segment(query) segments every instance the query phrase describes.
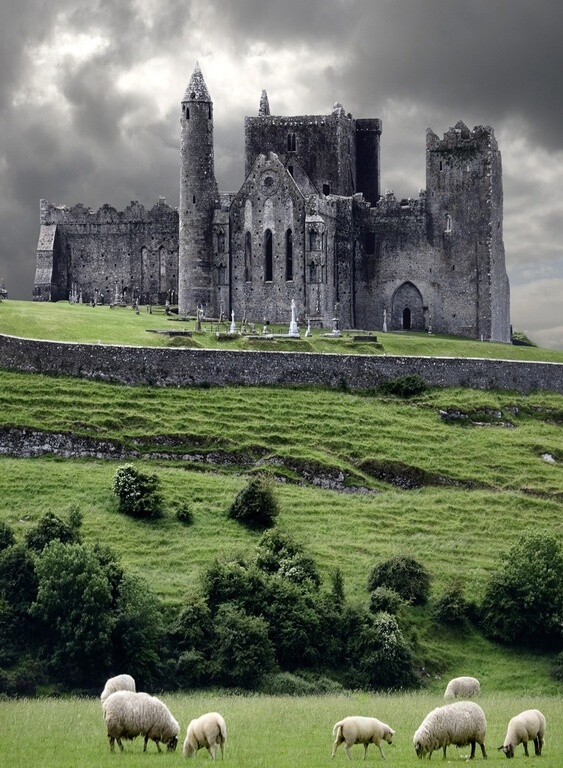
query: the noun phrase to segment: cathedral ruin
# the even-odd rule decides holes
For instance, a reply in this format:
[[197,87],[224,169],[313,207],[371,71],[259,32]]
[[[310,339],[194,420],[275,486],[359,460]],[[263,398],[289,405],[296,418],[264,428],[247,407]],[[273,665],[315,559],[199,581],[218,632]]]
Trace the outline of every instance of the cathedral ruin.
[[423,330],[504,342],[510,342],[509,287],[504,258],[501,158],[492,128],[479,126],[471,130],[460,121],[441,138],[428,129],[426,140],[426,189],[413,198],[396,199],[392,192],[380,193],[380,119],[352,117],[337,103],[329,115],[272,116],[267,95],[263,91],[257,116],[245,118],[245,180],[237,192],[219,192],[214,170],[213,104],[198,64],[181,101],[180,202],[176,210],[162,199],[149,210],[134,201],[123,212],[105,204],[96,212],[82,205],[55,206],[42,199],[33,299],[115,303],[176,304],[182,317],[200,312],[209,319],[235,315],[253,322],[288,323],[288,309],[294,300],[301,323],[308,320],[312,326],[332,328],[336,313],[342,328],[402,330]]

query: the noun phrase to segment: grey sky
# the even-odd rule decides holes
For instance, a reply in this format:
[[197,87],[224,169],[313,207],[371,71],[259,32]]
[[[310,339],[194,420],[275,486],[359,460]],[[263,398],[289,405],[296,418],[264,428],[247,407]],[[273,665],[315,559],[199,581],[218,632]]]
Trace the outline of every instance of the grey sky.
[[237,189],[243,181],[243,121],[245,114],[256,114],[262,88],[267,89],[273,114],[328,113],[336,100],[357,117],[380,117],[385,125],[382,140],[382,185],[402,196],[415,196],[424,185],[424,138],[427,125],[440,134],[461,119],[469,125],[493,124],[503,157],[505,204],[505,245],[512,290],[513,328],[527,331],[542,345],[563,348],[563,51],[563,4],[556,0],[339,0],[57,0],[25,0],[0,8],[0,272],[13,298],[31,298],[41,196],[56,204],[81,202],[95,209],[106,201],[120,209],[135,199],[150,207],[162,194],[174,206],[178,199],[179,101],[197,58],[215,104],[216,172],[220,189]]

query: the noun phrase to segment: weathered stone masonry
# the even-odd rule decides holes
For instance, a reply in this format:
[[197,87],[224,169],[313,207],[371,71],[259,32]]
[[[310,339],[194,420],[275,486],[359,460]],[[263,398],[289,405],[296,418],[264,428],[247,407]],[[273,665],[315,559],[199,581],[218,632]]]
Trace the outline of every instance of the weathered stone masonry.
[[352,389],[370,389],[385,381],[409,374],[419,374],[430,386],[463,386],[480,389],[501,388],[525,393],[534,390],[547,390],[563,393],[563,363],[529,362],[467,358],[442,358],[272,352],[117,346],[46,341],[19,338],[0,334],[0,367],[27,372],[74,376],[129,385],[149,385],[182,387],[204,385],[293,385],[346,386]]
[[486,340],[510,342],[509,284],[506,273],[502,229],[503,210],[501,158],[492,128],[483,125],[470,129],[460,121],[441,138],[428,129],[426,141],[426,188],[413,198],[398,200],[390,189],[380,195],[380,139],[383,127],[379,118],[355,118],[337,102],[329,115],[272,116],[265,91],[257,115],[245,118],[245,180],[237,192],[219,192],[214,172],[213,103],[198,65],[180,102],[180,203],[178,211],[161,202],[148,211],[134,201],[122,213],[105,204],[96,213],[81,205],[57,207],[42,200],[34,299],[45,300],[109,301],[176,304],[183,315],[203,312],[206,317],[235,316],[250,322],[285,322],[289,306],[294,300],[300,322],[330,328],[336,315],[343,327],[397,330],[429,330]]

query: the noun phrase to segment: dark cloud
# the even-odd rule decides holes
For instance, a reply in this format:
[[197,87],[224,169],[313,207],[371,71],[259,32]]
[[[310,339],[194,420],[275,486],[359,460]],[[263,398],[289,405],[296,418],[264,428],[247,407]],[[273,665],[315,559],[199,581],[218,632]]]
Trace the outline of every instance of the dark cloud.
[[[430,124],[439,134],[462,118],[469,126],[492,123],[498,136],[509,123],[518,125],[526,148],[536,148],[544,162],[563,163],[562,49],[563,5],[559,0],[347,0],[42,0],[25,2],[0,6],[0,272],[14,298],[29,298],[32,290],[39,198],[70,204],[80,201],[95,208],[107,201],[120,209],[134,198],[149,206],[162,194],[175,206],[178,198],[178,120],[176,100],[156,108],[161,90],[182,93],[195,60],[200,58],[215,104],[216,171],[221,189],[237,189],[243,178],[243,116],[256,113],[261,88],[267,88],[274,113],[328,111],[336,99],[356,116],[377,116],[385,120],[382,147],[383,186],[393,186],[398,194],[415,196],[424,185],[424,129]],[[507,163],[505,154],[506,243],[514,242],[515,264],[524,264],[530,251],[549,262],[557,263],[557,234],[563,226],[561,208],[549,203],[562,176],[530,178],[516,155]],[[241,79],[227,95],[211,65],[211,80],[205,66],[221,55]],[[69,39],[81,42],[83,34],[101,41],[86,57],[63,53]],[[152,93],[141,79],[152,75],[151,66],[175,73],[173,85],[156,76]],[[138,89],[120,87],[120,78],[128,72],[139,78]],[[247,76],[250,71],[257,96],[249,105]],[[535,205],[538,225],[526,226]],[[283,58],[285,81],[281,82],[279,63]],[[507,247],[507,263],[511,269],[511,253]]]

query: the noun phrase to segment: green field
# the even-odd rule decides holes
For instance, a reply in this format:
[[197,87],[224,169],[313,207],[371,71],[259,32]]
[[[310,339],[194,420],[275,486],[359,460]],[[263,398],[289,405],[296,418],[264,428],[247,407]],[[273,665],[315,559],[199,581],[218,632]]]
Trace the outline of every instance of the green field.
[[[328,330],[314,329],[312,338],[304,338],[305,328],[301,327],[301,339],[250,340],[245,337],[219,341],[216,335],[217,331],[224,333],[229,330],[230,320],[221,324],[203,321],[201,331],[196,331],[194,318],[184,321],[176,315],[167,318],[162,307],[153,307],[151,314],[142,306],[138,315],[129,307],[119,307],[79,305],[64,302],[50,303],[8,300],[0,303],[0,333],[31,338],[83,342],[145,346],[179,345],[210,348],[284,350],[370,354],[418,355],[496,358],[507,359],[563,362],[563,351],[549,350],[532,347],[483,342],[440,334],[432,335],[422,332],[396,333],[377,333],[379,346],[369,342],[353,342],[353,335],[358,332],[344,331],[341,339],[328,339],[323,336]],[[153,331],[181,329],[194,332],[191,338],[178,337],[172,338]],[[268,330],[275,333],[287,333],[290,317],[288,312],[288,324],[272,326]],[[262,318],[254,318],[256,333],[262,332]],[[241,318],[235,318],[239,329]]]
[[[396,730],[393,746],[384,745],[386,764],[400,768],[418,764],[412,744],[413,733],[430,710],[444,703],[441,690],[430,694],[378,695],[359,694],[301,698],[202,694],[161,696],[182,727],[177,752],[158,755],[155,743],[149,742],[147,753],[143,754],[143,738],[124,742],[124,754],[110,754],[99,700],[88,699],[0,701],[2,736],[0,743],[0,761],[11,768],[76,768],[100,768],[117,765],[137,766],[185,764],[181,751],[189,720],[207,711],[220,711],[225,718],[227,726],[225,761],[234,768],[291,768],[295,766],[348,765],[343,746],[339,747],[335,758],[331,761],[332,725],[346,715],[359,714],[378,717]],[[526,759],[521,745],[516,749],[515,764],[534,764],[539,759],[543,768],[559,768],[563,762],[563,706],[560,698],[544,696],[531,697],[485,693],[478,701],[487,718],[487,765],[505,765],[506,757],[496,749],[503,743],[508,721],[512,716],[529,707],[539,708],[547,718],[546,741],[541,758],[535,758],[530,742],[530,758]],[[447,751],[448,762],[465,763],[470,749],[449,747]],[[367,763],[380,766],[381,760],[377,746],[368,747]],[[352,746],[353,760],[362,760],[363,746]],[[482,751],[477,747],[475,764],[480,765]],[[203,750],[198,759],[207,762],[208,754]],[[435,752],[434,761],[442,763],[441,752]]]

